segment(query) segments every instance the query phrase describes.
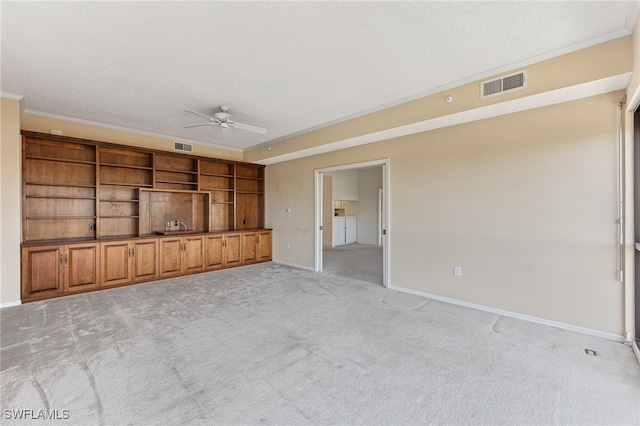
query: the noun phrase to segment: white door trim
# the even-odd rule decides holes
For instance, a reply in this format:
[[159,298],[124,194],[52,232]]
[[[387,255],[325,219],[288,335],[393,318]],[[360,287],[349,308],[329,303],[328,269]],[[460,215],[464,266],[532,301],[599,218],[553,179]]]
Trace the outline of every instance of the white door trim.
[[382,183],[383,205],[383,226],[387,234],[382,236],[383,256],[383,285],[389,288],[390,266],[390,179],[389,158],[386,159],[374,160],[365,162],[348,164],[318,169],[314,170],[315,206],[315,219],[314,223],[315,227],[315,256],[314,269],[317,273],[322,271],[323,259],[322,253],[323,249],[322,238],[322,221],[323,181],[322,177],[325,172],[356,169],[379,165],[382,166]]

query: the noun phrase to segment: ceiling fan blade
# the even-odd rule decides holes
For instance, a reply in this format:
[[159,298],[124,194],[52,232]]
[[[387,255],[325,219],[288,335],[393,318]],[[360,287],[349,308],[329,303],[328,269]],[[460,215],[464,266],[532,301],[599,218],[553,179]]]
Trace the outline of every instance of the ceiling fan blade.
[[189,128],[205,126],[214,125],[219,124],[215,122],[208,122],[210,123],[205,123],[189,125],[181,126],[184,128]]
[[186,110],[183,111],[195,114],[200,116],[205,117],[211,120],[215,120],[215,117],[210,116],[200,113],[196,111],[184,109]]
[[265,134],[268,130],[265,128],[235,122],[234,125],[236,128],[252,132],[260,134]]

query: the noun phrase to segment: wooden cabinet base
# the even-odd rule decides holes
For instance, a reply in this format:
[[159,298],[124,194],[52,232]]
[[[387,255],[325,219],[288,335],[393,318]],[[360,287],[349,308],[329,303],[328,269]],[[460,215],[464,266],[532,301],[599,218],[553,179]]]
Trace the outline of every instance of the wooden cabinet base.
[[213,270],[234,267],[271,260],[271,230],[234,231],[193,235],[181,237],[149,237],[108,241],[50,244],[24,244],[21,251],[21,290],[23,303],[91,291],[128,285]]

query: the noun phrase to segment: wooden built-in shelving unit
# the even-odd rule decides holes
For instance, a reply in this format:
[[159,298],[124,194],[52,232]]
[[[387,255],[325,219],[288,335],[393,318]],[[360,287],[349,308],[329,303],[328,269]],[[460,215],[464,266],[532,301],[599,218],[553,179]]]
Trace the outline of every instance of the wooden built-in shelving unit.
[[[23,300],[28,301],[107,286],[151,280],[163,276],[194,272],[271,259],[271,233],[264,229],[264,166],[219,159],[129,147],[109,143],[23,131]],[[190,236],[174,236],[172,242],[158,235],[167,230],[166,222],[179,220]],[[85,264],[85,272],[94,267],[101,271],[90,284],[73,279],[81,275],[74,267]],[[60,267],[56,280],[48,281],[33,271],[43,267]],[[201,253],[203,266],[198,266],[199,254],[183,259],[189,266],[177,264],[176,252],[185,258],[187,251]],[[139,253],[154,254],[155,267],[142,259],[135,259],[136,247]],[[129,277],[125,272],[130,268],[141,271]],[[93,266],[86,258],[96,255]],[[84,244],[79,248],[73,249],[72,244]],[[171,262],[165,255],[173,252]],[[171,272],[163,271],[165,265]],[[69,249],[73,255],[69,261]]]

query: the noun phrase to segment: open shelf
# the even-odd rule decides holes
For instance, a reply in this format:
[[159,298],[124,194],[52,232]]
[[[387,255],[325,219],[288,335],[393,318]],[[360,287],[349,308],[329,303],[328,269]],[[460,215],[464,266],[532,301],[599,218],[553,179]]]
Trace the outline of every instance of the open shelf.
[[208,173],[200,172],[200,175],[203,176],[219,177],[224,178],[232,178],[235,176],[233,175],[212,173]]
[[53,199],[82,200],[94,200],[96,199],[95,195],[94,197],[82,196],[68,196],[46,195],[26,195],[26,198],[41,199]]
[[97,217],[95,216],[27,216],[26,219],[29,220],[42,220],[61,219],[94,219]]
[[86,188],[96,188],[96,185],[73,184],[55,183],[50,183],[40,182],[30,181],[24,183],[27,185],[50,186],[55,187],[65,187]]
[[252,180],[261,181],[264,179],[260,177],[241,176],[239,176],[235,177],[238,179],[248,180]]
[[59,158],[52,157],[34,156],[26,156],[25,158],[28,160],[34,160],[50,162],[59,162],[75,164],[96,165],[95,161],[90,161],[78,160]]
[[120,164],[108,163],[101,162],[99,163],[101,167],[113,167],[129,169],[147,170],[151,170],[154,168],[146,166],[125,165],[127,164],[121,165]]
[[128,183],[108,182],[101,182],[100,185],[122,186],[139,187],[145,187],[152,188],[153,186],[154,185],[148,184],[144,184]]

